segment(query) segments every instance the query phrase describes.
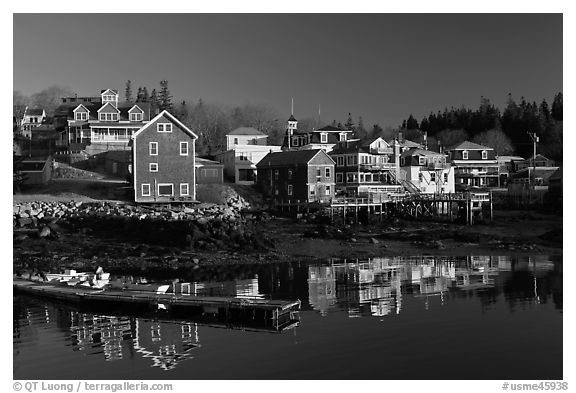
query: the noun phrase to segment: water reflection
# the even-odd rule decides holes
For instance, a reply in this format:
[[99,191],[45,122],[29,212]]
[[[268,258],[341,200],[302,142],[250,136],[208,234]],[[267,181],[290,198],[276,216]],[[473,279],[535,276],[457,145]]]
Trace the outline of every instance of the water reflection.
[[[101,373],[130,373],[137,378],[177,376],[184,379],[206,376],[219,378],[248,377],[257,371],[250,365],[259,361],[260,375],[284,378],[311,378],[313,374],[302,374],[303,370],[324,371],[323,377],[336,378],[343,376],[332,357],[350,361],[346,369],[352,376],[381,375],[380,362],[357,363],[358,356],[385,350],[400,362],[386,370],[390,378],[412,377],[413,363],[428,366],[426,378],[451,378],[444,367],[416,350],[422,345],[457,356],[458,349],[450,346],[452,341],[468,339],[471,326],[479,338],[474,357],[467,359],[479,367],[486,362],[512,363],[511,359],[529,359],[528,354],[536,350],[551,361],[546,363],[550,368],[561,370],[561,346],[562,278],[561,257],[516,257],[475,256],[471,257],[394,257],[359,260],[332,259],[323,263],[296,262],[283,264],[204,267],[193,271],[181,280],[190,283],[190,295],[229,296],[254,298],[298,299],[302,301],[301,324],[285,334],[259,334],[265,329],[185,317],[181,318],[155,310],[152,316],[113,310],[96,311],[24,296],[14,297],[13,334],[14,376],[31,378],[42,372],[46,375],[69,376],[67,369],[79,377],[109,377],[92,375],[90,369],[93,365],[114,366]],[[518,378],[530,376],[528,363],[517,364]],[[476,368],[469,365],[457,375],[464,378]],[[152,281],[152,278],[120,277],[124,281]],[[423,322],[432,340],[419,334]],[[223,360],[236,365],[223,371]],[[500,351],[504,345],[510,349],[510,357]],[[489,376],[499,379],[504,376],[496,373]],[[551,372],[540,377],[558,376]],[[293,374],[278,374],[280,369]],[[536,348],[524,346],[530,341]]]
[[[502,280],[504,292],[517,291],[527,282],[531,283],[532,294],[525,293],[521,298],[531,298],[538,304],[549,292],[544,288],[539,288],[539,280],[554,270],[556,265],[549,261],[549,257],[537,257],[517,258],[497,256],[471,256],[450,258],[438,257],[407,258],[403,257],[376,258],[361,260],[332,259],[328,265],[308,265],[308,300],[311,307],[325,317],[331,310],[346,308],[349,317],[398,315],[403,309],[403,297],[408,296],[424,299],[424,308],[428,309],[430,305],[429,297],[438,296],[442,305],[450,296],[465,296],[464,292],[469,291],[478,292],[480,297],[490,297],[490,291],[498,291],[496,280]],[[562,308],[561,294],[555,293],[554,300],[558,308]],[[510,281],[527,274],[533,277],[529,280],[521,279],[510,286]],[[517,299],[516,295],[507,297],[513,307]]]

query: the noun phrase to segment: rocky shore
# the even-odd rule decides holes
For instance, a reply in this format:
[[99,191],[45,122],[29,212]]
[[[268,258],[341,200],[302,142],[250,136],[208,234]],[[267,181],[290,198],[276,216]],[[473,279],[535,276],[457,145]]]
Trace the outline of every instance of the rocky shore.
[[225,204],[204,203],[190,208],[147,207],[118,202],[45,202],[15,203],[13,213],[13,246],[15,271],[56,271],[66,268],[92,270],[99,266],[110,272],[139,274],[157,276],[186,276],[199,269],[225,265],[270,263],[300,260],[324,260],[328,258],[362,258],[403,255],[469,255],[562,254],[562,217],[531,212],[498,212],[494,223],[475,226],[390,219],[380,224],[362,225],[333,225],[324,218],[312,215],[296,219],[274,217],[261,210],[255,210],[238,194],[227,197]]

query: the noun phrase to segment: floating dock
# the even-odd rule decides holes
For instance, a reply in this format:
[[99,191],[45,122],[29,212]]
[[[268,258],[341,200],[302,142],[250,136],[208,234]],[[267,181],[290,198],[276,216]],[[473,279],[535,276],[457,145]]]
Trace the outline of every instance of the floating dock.
[[223,321],[246,320],[260,321],[264,324],[270,325],[279,331],[299,320],[298,312],[301,305],[300,300],[278,300],[254,298],[219,297],[190,295],[183,293],[178,294],[170,293],[158,293],[146,291],[122,290],[100,290],[78,287],[69,287],[56,284],[39,283],[17,278],[13,278],[13,287],[16,292],[79,304],[89,304],[108,305],[112,307],[122,307],[156,309],[166,309],[178,314],[211,314]]

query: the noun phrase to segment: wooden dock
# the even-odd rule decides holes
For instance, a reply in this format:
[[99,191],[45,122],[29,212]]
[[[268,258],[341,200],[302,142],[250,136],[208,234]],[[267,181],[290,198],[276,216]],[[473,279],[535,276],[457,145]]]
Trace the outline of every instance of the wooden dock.
[[184,293],[158,293],[146,291],[116,290],[97,290],[79,287],[70,287],[54,284],[38,283],[14,277],[13,287],[16,292],[79,304],[91,304],[108,305],[112,307],[126,306],[131,308],[166,309],[179,313],[202,314],[213,314],[226,320],[256,319],[269,322],[277,329],[282,329],[284,325],[293,323],[296,318],[301,304],[300,300],[278,300],[255,298],[244,298],[188,295]]

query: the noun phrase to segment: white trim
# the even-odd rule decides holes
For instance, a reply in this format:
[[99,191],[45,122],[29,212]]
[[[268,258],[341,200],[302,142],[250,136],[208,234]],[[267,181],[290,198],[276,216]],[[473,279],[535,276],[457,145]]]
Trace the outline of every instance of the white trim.
[[[157,194],[159,197],[168,196],[174,196],[174,184],[172,183],[158,183],[157,186]],[[172,190],[171,193],[172,194],[160,194],[160,187],[163,186],[170,186]]]
[[324,132],[321,132],[320,135],[320,143],[328,143],[328,133]]
[[114,108],[119,115],[120,112],[121,111],[109,102],[108,102],[102,106],[97,112],[100,113],[100,111],[104,109],[105,107],[109,105],[113,107],[111,108]]
[[[143,113],[139,113],[138,112],[134,113],[129,113],[129,121],[132,122],[142,122],[143,120]],[[134,119],[132,118],[135,117]]]
[[101,96],[106,95],[111,95],[106,93],[111,92],[113,95],[118,96],[119,94],[120,93],[116,93],[113,89],[106,89],[105,91],[100,94]]
[[[149,163],[149,172],[158,172],[158,163]],[[155,165],[155,170],[153,169],[153,165]]]
[[288,184],[287,189],[287,195],[289,196],[293,196],[293,186],[292,184]]
[[[189,183],[180,183],[180,196],[189,196]],[[183,192],[183,186],[185,186],[186,190],[186,192]]]
[[481,154],[482,160],[487,160],[488,158],[488,151],[486,150],[482,150]]
[[462,153],[462,159],[464,160],[468,160],[469,156],[469,154],[468,150],[463,150]]
[[152,125],[157,120],[164,116],[180,127],[186,132],[191,135],[194,139],[198,139],[198,136],[191,130],[166,110],[164,110],[156,116],[137,131],[134,135],[135,137]]
[[[158,142],[149,142],[149,155],[152,156],[157,156],[158,154]],[[152,146],[155,146],[155,153],[152,152]]]
[[[89,117],[89,112],[74,112],[74,121],[88,121]],[[79,115],[85,115],[85,119],[81,118],[78,118],[78,114]],[[82,117],[84,116],[80,116]]]
[[74,113],[78,110],[79,110],[80,107],[84,108],[85,111],[86,109],[86,112],[90,112],[83,104],[79,104],[73,111]]
[[[183,143],[182,140],[179,144],[179,155],[182,156],[187,156],[189,155],[189,151],[188,142],[184,141]],[[186,146],[186,150],[185,154],[183,154],[182,149],[183,146]]]
[[[141,184],[141,196],[151,196],[151,190],[150,183],[145,183]],[[148,191],[146,194],[144,191],[144,187],[147,186],[148,190]]]
[[130,113],[136,108],[138,108],[143,115],[144,112],[145,111],[141,108],[136,104],[132,107],[130,107],[132,108],[128,110],[128,113]]

